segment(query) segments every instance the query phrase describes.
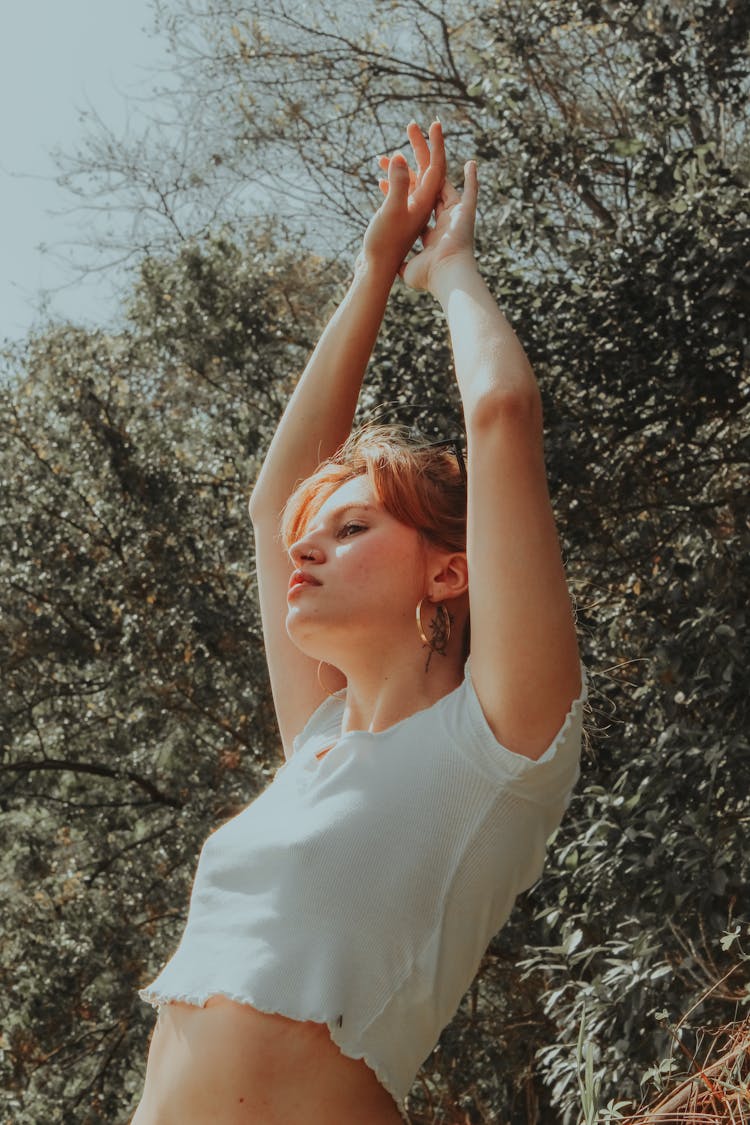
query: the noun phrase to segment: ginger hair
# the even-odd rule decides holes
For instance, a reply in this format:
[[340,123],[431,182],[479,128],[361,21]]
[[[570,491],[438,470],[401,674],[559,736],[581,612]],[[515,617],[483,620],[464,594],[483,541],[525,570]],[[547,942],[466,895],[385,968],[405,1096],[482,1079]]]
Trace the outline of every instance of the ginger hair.
[[418,531],[427,544],[446,551],[461,552],[466,551],[466,491],[455,456],[450,449],[416,444],[404,426],[369,424],[354,431],[334,455],[319,465],[314,473],[297,485],[284,507],[281,526],[282,539],[287,548],[302,537],[309,523],[332,493],[348,480],[366,474],[377,498],[394,518]]
[[[450,448],[418,444],[405,426],[369,423],[356,429],[332,457],[321,463],[314,472],[295,487],[282,512],[281,527],[282,540],[287,549],[304,536],[307,527],[327,499],[345,482],[366,473],[376,498],[393,517],[417,531],[425,544],[446,552],[466,552],[466,489],[456,457]],[[469,652],[469,623],[467,619],[463,648],[464,660]]]

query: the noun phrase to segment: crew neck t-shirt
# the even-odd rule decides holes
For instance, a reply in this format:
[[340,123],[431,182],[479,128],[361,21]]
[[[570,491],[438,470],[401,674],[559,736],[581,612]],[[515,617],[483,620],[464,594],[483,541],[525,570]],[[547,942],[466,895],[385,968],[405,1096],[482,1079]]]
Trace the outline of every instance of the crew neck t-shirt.
[[585,685],[548,750],[537,762],[503,748],[488,725],[472,683],[469,656],[462,684],[432,705],[379,732],[341,731],[346,689],[323,702],[294,741],[294,752],[255,801],[211,834],[201,850],[184,933],[177,950],[155,980],[138,994],[156,1007],[175,999],[202,1006],[215,993],[296,1020],[322,1022],[344,1055],[364,1060],[401,1107],[417,1072],[456,1011],[492,937],[506,921],[518,894],[532,885],[542,872],[547,840],[559,824],[578,776]]

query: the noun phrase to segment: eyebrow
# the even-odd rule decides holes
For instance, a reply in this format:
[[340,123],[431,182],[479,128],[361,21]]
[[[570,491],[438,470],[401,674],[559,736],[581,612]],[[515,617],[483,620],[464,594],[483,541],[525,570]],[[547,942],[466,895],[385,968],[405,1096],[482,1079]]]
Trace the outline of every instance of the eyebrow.
[[340,520],[342,515],[352,511],[356,508],[359,508],[360,512],[372,512],[377,511],[373,503],[369,505],[367,501],[363,501],[359,504],[354,503],[350,504],[344,504],[340,507],[335,507],[331,514],[332,520]]
[[344,514],[351,510],[356,509],[367,511],[377,511],[376,507],[372,504],[367,502],[351,502],[329,513],[329,520],[334,523],[338,521]]

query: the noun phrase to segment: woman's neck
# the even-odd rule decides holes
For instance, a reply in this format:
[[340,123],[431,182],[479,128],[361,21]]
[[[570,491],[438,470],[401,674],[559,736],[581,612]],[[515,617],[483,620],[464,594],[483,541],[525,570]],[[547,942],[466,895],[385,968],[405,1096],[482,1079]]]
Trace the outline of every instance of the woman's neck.
[[464,665],[460,654],[454,656],[433,654],[426,672],[427,656],[420,653],[418,661],[392,661],[385,673],[370,668],[347,676],[346,702],[342,725],[342,734],[356,730],[364,730],[373,733],[385,730],[418,711],[426,709],[459,686],[464,676]]

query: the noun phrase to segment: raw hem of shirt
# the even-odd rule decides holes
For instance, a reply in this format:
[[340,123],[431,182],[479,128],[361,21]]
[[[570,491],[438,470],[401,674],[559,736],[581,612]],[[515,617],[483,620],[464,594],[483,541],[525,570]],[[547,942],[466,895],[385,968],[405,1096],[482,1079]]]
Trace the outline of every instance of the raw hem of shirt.
[[466,675],[478,714],[470,707],[469,718],[473,732],[479,739],[480,748],[485,749],[485,744],[491,740],[493,744],[490,753],[496,756],[494,763],[498,770],[517,778],[554,759],[588,697],[588,678],[584,665],[580,663],[581,687],[579,694],[572,700],[562,725],[543,754],[535,759],[509,749],[498,740],[492,731],[477,695],[469,667],[470,656],[465,665]]
[[341,1028],[330,1022],[322,1015],[294,1013],[290,1011],[261,1006],[251,999],[220,989],[214,989],[207,993],[175,994],[160,993],[149,988],[138,990],[138,996],[155,1008],[177,1001],[204,1008],[207,1000],[216,995],[221,995],[235,1002],[249,1005],[264,1014],[279,1015],[300,1022],[326,1023],[332,1040],[343,1055],[356,1061],[362,1060],[374,1073],[380,1084],[393,1099],[404,1121],[408,1123],[405,1113],[404,1101],[393,1090],[387,1075],[382,1068],[367,1052],[348,1047],[341,1034]]

